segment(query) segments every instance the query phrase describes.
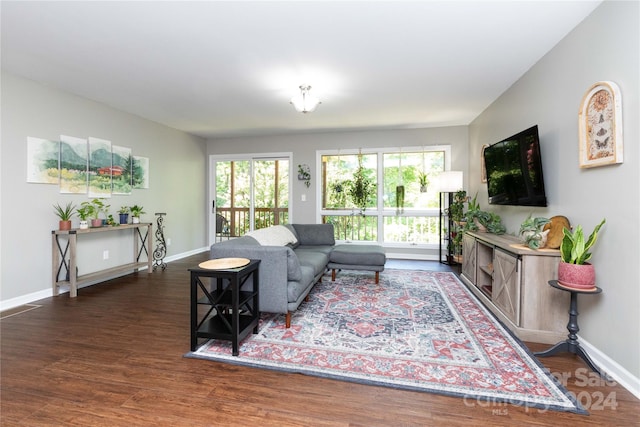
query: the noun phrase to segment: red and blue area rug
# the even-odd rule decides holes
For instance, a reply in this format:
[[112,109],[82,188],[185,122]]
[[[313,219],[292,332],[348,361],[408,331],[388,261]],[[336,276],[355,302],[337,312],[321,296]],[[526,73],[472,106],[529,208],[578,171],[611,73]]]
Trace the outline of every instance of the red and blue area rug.
[[313,288],[308,302],[303,303],[293,315],[291,328],[286,329],[284,315],[263,314],[258,334],[251,335],[242,342],[237,357],[231,356],[231,344],[226,341],[211,340],[185,356],[262,368],[293,372],[373,385],[436,393],[489,402],[507,402],[515,405],[580,413],[587,413],[567,391],[531,354],[469,291],[453,273],[403,270],[386,270],[381,274],[380,285],[375,285],[368,273],[344,272],[333,283],[326,278]]

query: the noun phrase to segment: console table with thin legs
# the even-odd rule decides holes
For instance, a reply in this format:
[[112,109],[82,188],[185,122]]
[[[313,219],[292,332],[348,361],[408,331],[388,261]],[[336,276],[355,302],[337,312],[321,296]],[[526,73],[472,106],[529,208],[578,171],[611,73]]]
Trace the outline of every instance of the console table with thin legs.
[[545,351],[533,354],[538,357],[545,357],[554,355],[561,352],[567,352],[579,356],[589,367],[593,371],[605,379],[606,376],[594,363],[586,352],[581,346],[578,340],[577,334],[579,331],[578,321],[577,298],[578,294],[598,294],[602,292],[602,288],[595,287],[591,290],[583,290],[565,287],[559,284],[557,280],[549,280],[549,285],[557,289],[571,293],[569,316],[569,320],[567,327],[569,333],[567,339],[556,344],[552,347]]
[[[153,242],[152,223],[139,223],[135,224],[126,224],[115,226],[106,226],[86,229],[52,230],[52,279],[53,295],[58,296],[60,285],[68,285],[71,299],[77,297],[78,285],[92,281],[97,281],[108,278],[120,273],[135,271],[146,266],[148,274],[152,274],[153,250]],[[115,232],[129,230],[133,232],[133,262],[80,276],[77,273],[77,242],[78,236],[96,233]],[[65,277],[60,278],[62,272]]]

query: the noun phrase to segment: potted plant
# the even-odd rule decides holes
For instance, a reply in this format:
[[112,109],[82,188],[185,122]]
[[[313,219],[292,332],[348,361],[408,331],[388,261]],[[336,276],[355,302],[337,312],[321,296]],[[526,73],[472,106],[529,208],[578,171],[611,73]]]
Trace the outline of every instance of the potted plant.
[[93,209],[89,202],[82,202],[80,207],[76,211],[80,219],[79,228],[82,229],[88,229],[89,225],[88,224],[88,218],[92,216]]
[[446,212],[450,219],[459,225],[464,222],[464,203],[468,200],[466,191],[461,190],[453,194],[453,203],[450,204]]
[[418,177],[420,186],[420,192],[422,193],[426,193],[428,189],[429,180],[427,174],[423,172],[421,172]]
[[304,181],[305,186],[309,189],[310,183],[310,169],[309,165],[305,164],[299,164],[298,167],[298,180]]
[[447,262],[451,263],[454,261],[454,257],[458,259],[462,252],[462,241],[466,223],[465,224],[464,205],[468,199],[467,194],[465,190],[461,190],[453,193],[453,200],[445,212],[451,222],[451,226],[447,249],[448,249]]
[[354,173],[353,179],[349,184],[348,193],[356,207],[360,208],[362,216],[364,212],[370,200],[371,196],[375,191],[375,184],[367,177],[365,168],[362,163],[362,154],[358,154],[358,167]]
[[80,209],[84,212],[86,212],[86,218],[91,218],[91,227],[99,227],[102,225],[102,221],[98,219],[99,211],[94,204],[90,201],[86,201],[81,203],[81,207],[78,211],[80,212]]
[[129,208],[131,213],[132,219],[132,223],[136,224],[141,222],[140,221],[140,215],[145,213],[142,206],[134,205]]
[[544,225],[551,223],[550,219],[543,217],[532,217],[530,214],[527,219],[523,221],[520,227],[519,234],[522,242],[527,245],[531,249],[537,249],[545,247],[548,233],[549,234],[550,229],[544,230]]
[[65,206],[63,207],[59,204],[53,205],[55,213],[59,218],[59,230],[71,230],[71,218],[73,217],[76,207],[71,201]]
[[[100,227],[104,225],[108,216],[110,205],[105,204],[104,199],[98,198],[94,198],[89,204],[93,207],[92,214],[92,227]],[[99,217],[102,212],[105,218],[104,221]]]
[[118,210],[119,216],[119,223],[122,224],[127,224],[128,222],[128,217],[130,210],[131,209],[127,206],[123,206]]
[[108,214],[105,222],[107,226],[115,226],[120,224],[116,223],[114,218],[112,214]]
[[563,239],[560,246],[561,260],[558,267],[558,280],[561,285],[577,289],[592,289],[595,285],[595,270],[593,265],[587,262],[593,255],[588,251],[596,243],[599,230],[607,219],[603,219],[595,228],[585,242],[584,233],[582,226],[578,225],[573,232],[565,227],[563,230]]
[[468,202],[468,209],[465,215],[466,223],[465,230],[473,231],[488,232],[494,234],[503,234],[506,232],[506,228],[502,222],[501,218],[498,214],[481,210],[476,196]]
[[398,215],[405,212],[404,211],[405,189],[404,185],[400,185],[396,186],[396,214]]

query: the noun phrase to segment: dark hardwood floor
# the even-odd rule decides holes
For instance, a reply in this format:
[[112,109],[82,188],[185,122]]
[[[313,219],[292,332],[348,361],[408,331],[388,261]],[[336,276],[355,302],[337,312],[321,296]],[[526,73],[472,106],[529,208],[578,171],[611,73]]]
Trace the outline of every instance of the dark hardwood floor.
[[[142,272],[79,290],[78,298],[72,299],[66,294],[35,302],[42,307],[9,316],[0,321],[1,331],[1,426],[213,426],[236,425],[285,426],[439,426],[478,425],[490,426],[521,425],[549,426],[602,425],[639,426],[640,402],[620,385],[595,382],[580,359],[567,354],[542,359],[544,365],[554,372],[570,376],[565,384],[591,409],[589,416],[504,405],[489,405],[458,398],[365,385],[236,366],[182,357],[189,349],[189,278],[187,269],[208,258],[205,253],[170,263],[166,271],[149,274]],[[437,263],[400,263],[393,267],[446,268]],[[536,352],[548,346],[530,343],[530,348]]]

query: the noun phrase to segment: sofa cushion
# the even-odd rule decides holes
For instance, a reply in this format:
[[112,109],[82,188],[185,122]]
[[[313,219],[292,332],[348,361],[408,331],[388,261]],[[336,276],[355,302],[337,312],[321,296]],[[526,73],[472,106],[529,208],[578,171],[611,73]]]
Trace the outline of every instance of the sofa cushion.
[[324,272],[329,261],[329,257],[327,253],[309,248],[303,248],[299,247],[295,250],[295,254],[296,254],[301,267],[303,266],[307,266],[312,268],[314,276]]
[[223,248],[221,247],[227,248],[239,246],[260,246],[260,244],[257,240],[252,237],[246,235],[241,237],[237,238],[214,243],[217,248]]
[[330,255],[330,260],[332,264],[378,266],[384,266],[386,260],[386,256],[384,250],[381,246],[368,244],[364,245],[348,244],[343,244],[335,247]]
[[287,248],[287,281],[298,281],[302,279],[301,266],[297,255],[291,248]]
[[282,225],[277,225],[256,230],[246,233],[246,235],[255,238],[262,246],[284,246],[288,244],[293,244],[297,242],[296,236],[292,233],[290,229]]
[[287,246],[291,247],[293,249],[297,248],[300,244],[299,242],[299,238],[295,229],[293,225],[291,224],[284,224],[283,226],[289,229],[295,237],[296,238],[296,242],[287,244]]
[[335,245],[334,230],[333,224],[293,224],[297,234],[300,245]]
[[287,294],[288,302],[294,302],[298,300],[300,296],[300,294],[308,288],[315,277],[312,267],[308,266],[301,266],[301,280],[297,281],[289,281],[287,284]]

